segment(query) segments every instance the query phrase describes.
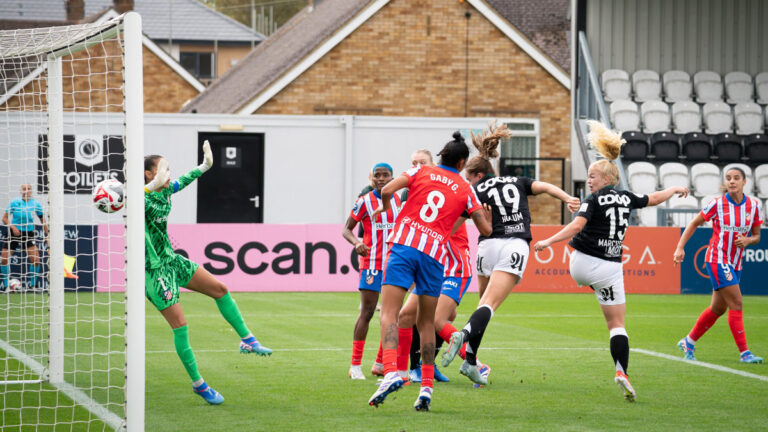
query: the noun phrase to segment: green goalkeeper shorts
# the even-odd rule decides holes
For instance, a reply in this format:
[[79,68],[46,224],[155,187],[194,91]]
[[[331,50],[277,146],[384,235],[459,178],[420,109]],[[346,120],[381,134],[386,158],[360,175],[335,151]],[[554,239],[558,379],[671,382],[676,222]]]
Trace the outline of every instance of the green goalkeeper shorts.
[[179,302],[179,287],[185,287],[191,279],[199,265],[178,254],[169,261],[164,262],[160,267],[153,269],[147,269],[145,272],[145,290],[146,296],[160,312],[161,311]]

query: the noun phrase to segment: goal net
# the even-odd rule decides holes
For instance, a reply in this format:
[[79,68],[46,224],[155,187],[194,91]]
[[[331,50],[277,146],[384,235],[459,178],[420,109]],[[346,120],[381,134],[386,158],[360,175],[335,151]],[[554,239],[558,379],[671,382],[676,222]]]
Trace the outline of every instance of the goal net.
[[[142,40],[140,16],[133,13],[81,25],[0,31],[0,210],[4,211],[0,234],[2,253],[0,268],[0,422],[2,430],[143,430],[144,392],[144,246],[140,240],[143,230],[143,141]],[[93,205],[92,192],[95,185],[111,177],[124,183],[124,208],[112,214],[103,213]]]

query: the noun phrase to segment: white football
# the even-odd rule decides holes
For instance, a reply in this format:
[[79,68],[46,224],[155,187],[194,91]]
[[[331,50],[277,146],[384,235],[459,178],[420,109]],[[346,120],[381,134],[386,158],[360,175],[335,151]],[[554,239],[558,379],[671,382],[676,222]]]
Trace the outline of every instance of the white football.
[[94,188],[92,194],[93,205],[99,210],[106,213],[112,213],[118,211],[124,207],[124,187],[122,183],[115,179],[107,179],[97,184]]
[[21,290],[22,284],[18,279],[10,279],[8,283],[9,290],[10,292],[19,291]]

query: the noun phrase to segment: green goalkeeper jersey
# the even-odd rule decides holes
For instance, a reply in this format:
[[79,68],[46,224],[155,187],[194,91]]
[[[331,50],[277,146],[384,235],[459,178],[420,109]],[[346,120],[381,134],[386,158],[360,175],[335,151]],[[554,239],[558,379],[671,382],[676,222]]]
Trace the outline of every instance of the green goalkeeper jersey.
[[171,181],[168,187],[156,192],[145,192],[145,269],[152,269],[157,268],[170,261],[176,255],[170,242],[167,231],[167,224],[168,216],[171,210],[171,195],[182,190],[203,174],[196,168],[176,180]]

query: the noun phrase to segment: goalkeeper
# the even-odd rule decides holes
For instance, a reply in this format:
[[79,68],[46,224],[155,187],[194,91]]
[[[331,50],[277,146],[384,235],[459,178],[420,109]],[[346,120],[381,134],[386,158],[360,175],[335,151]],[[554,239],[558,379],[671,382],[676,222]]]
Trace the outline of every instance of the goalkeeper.
[[145,285],[146,295],[167,321],[173,330],[176,351],[193,383],[193,391],[211,404],[221,404],[225,400],[221,395],[205,383],[198,370],[194,354],[189,343],[188,327],[179,300],[179,286],[213,297],[220,312],[242,339],[239,350],[243,353],[252,353],[263,356],[272,354],[272,350],[261,345],[246,326],[239,309],[226,286],[197,264],[174,252],[167,233],[167,221],[171,208],[171,195],[182,190],[212,167],[213,159],[208,141],[203,144],[204,160],[202,164],[185,175],[171,182],[168,163],[163,157],[155,155],[146,156],[144,161],[145,195]]

